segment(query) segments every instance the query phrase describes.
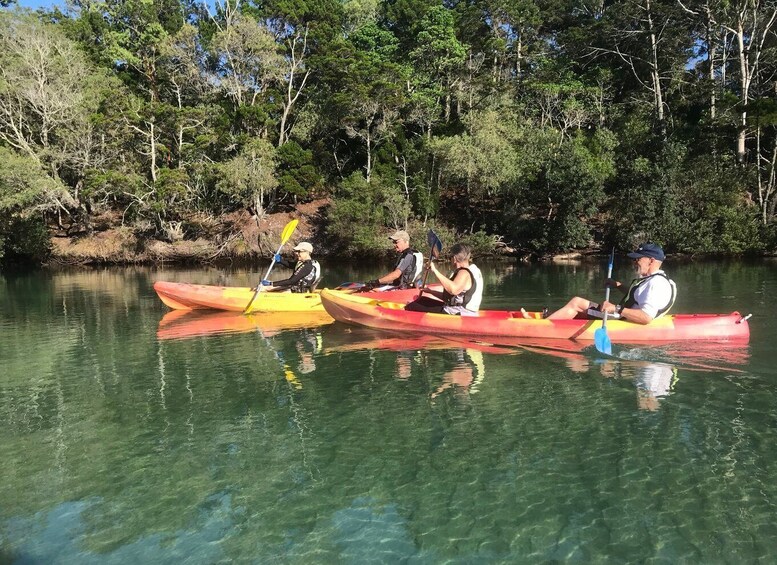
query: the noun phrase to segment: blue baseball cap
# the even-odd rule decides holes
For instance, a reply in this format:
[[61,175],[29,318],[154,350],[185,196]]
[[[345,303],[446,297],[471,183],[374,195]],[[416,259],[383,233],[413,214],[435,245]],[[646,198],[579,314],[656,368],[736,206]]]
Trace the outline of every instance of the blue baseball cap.
[[665,257],[665,254],[662,248],[658,245],[654,243],[644,243],[637,248],[634,252],[628,253],[628,257],[634,259],[638,259],[642,257],[648,257],[660,261],[664,261]]

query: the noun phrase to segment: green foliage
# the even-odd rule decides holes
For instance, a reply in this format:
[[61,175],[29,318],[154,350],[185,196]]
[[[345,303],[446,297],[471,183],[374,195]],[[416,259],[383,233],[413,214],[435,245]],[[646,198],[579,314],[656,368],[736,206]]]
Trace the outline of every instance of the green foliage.
[[51,247],[51,242],[48,229],[41,215],[31,216],[13,215],[7,216],[0,214],[0,264],[42,262],[48,257]]
[[518,198],[508,209],[507,219],[516,240],[527,240],[527,249],[536,252],[549,251],[554,252],[577,248],[584,248],[592,244],[592,224],[605,200],[605,186],[616,174],[614,151],[616,144],[614,136],[606,130],[597,130],[591,136],[580,131],[559,145],[548,133],[537,140],[543,158],[539,160],[542,165],[535,181],[528,183],[527,188],[518,194]]
[[39,163],[30,157],[25,157],[0,145],[0,215],[14,213],[18,213],[32,210],[35,205],[43,202],[47,193],[65,190],[44,173]]
[[430,150],[440,160],[439,167],[445,182],[450,186],[456,186],[465,191],[476,204],[483,199],[491,199],[500,189],[516,183],[525,176],[532,174],[532,163],[523,159],[519,147],[524,141],[525,132],[515,124],[505,120],[499,112],[493,111],[475,112],[468,115],[465,121],[467,132],[460,135],[434,138],[430,144]]
[[336,198],[329,211],[326,235],[332,246],[344,254],[365,255],[386,249],[385,237],[386,231],[406,228],[409,224],[411,211],[410,203],[396,184],[379,176],[374,176],[369,183],[360,173],[353,173],[341,183],[336,194]]
[[[35,217],[89,228],[88,213],[99,210],[128,223],[169,231],[197,216],[212,218],[242,207],[259,216],[286,204],[332,194],[327,247],[353,254],[385,249],[384,232],[402,226],[423,235],[419,223],[432,224],[485,250],[500,238],[513,248],[540,254],[654,238],[676,252],[754,253],[774,245],[777,110],[773,94],[773,41],[764,42],[761,71],[752,77],[748,99],[743,99],[737,42],[732,43],[725,75],[708,76],[704,9],[694,14],[671,2],[623,4],[486,0],[440,2],[436,0],[261,0],[217,5],[211,18],[202,4],[172,0],[110,0],[94,3],[78,2],[75,12],[0,10],[0,212],[23,228]],[[743,163],[734,163],[742,111],[748,115]],[[745,32],[749,50],[760,48],[749,37],[773,38],[775,27]],[[771,26],[768,5],[753,5],[753,22]],[[715,22],[728,22],[726,6],[710,5]],[[660,40],[652,45],[650,31],[661,29]]]
[[321,191],[323,187],[323,179],[313,164],[313,155],[311,150],[305,150],[294,140],[287,142],[277,150],[277,162],[276,172],[278,179],[278,189],[280,193],[288,194],[303,198]]
[[690,253],[742,253],[762,250],[765,245],[758,222],[756,208],[745,204],[743,188],[739,184],[740,172],[733,163],[725,164],[716,159],[707,157],[687,159],[685,150],[677,146],[670,146],[657,157],[657,162],[640,159],[633,162],[630,168],[630,184],[618,190],[619,202],[614,207],[616,241],[629,248],[638,240],[660,240],[668,249]]
[[479,256],[489,255],[494,253],[496,240],[494,236],[483,231],[477,231],[475,232],[463,234],[456,238],[456,242],[464,243],[470,246],[473,253],[473,257],[477,258]]
[[128,197],[132,195],[139,195],[143,192],[144,186],[143,178],[139,175],[127,174],[120,171],[91,169],[86,171],[83,189],[84,196],[92,200],[103,200],[116,202],[126,206],[129,202]]
[[276,166],[276,152],[270,143],[262,139],[256,139],[246,144],[235,157],[217,167],[221,177],[216,184],[217,189],[231,197],[234,202],[255,209],[256,213],[261,215],[267,205],[271,202],[278,183],[273,174]]
[[65,190],[63,186],[50,178],[41,169],[40,164],[31,158],[21,156],[0,145],[0,261],[14,261],[23,259],[40,260],[47,254],[50,244],[43,216],[39,212],[38,207],[46,201],[50,194],[61,193]]
[[385,216],[380,205],[379,183],[368,183],[362,174],[355,172],[341,182],[336,194],[336,198],[329,211],[326,235],[330,245],[343,255],[365,255],[379,246],[382,238],[379,232],[385,221]]
[[162,168],[158,174],[151,209],[158,214],[167,217],[178,217],[186,210],[186,201],[189,194],[189,186],[190,180],[186,171],[182,169],[172,169]]
[[428,10],[424,16],[416,25],[416,48],[410,52],[410,58],[416,62],[416,70],[427,73],[433,79],[441,80],[455,71],[463,64],[466,56],[467,45],[461,43],[456,37],[454,25],[454,13],[442,6],[434,6]]

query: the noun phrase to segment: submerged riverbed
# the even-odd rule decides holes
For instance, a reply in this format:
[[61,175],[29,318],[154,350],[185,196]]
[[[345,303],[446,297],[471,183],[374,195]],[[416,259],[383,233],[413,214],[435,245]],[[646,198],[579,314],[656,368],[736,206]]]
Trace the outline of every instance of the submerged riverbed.
[[[777,376],[773,296],[777,295],[777,261],[672,264],[665,264],[680,288],[675,312],[752,312],[750,344],[615,345],[619,359],[602,359],[590,348],[520,348],[352,328],[331,321],[170,312],[152,292],[155,279],[242,286],[256,283],[260,271],[118,269],[41,272],[0,277],[0,563],[206,563],[227,562],[338,563],[541,562],[555,560],[634,562],[656,558],[671,562],[770,562],[776,560]],[[482,265],[486,279],[485,308],[557,308],[572,294],[598,296],[605,266],[597,264],[523,266],[496,263]],[[378,269],[328,268],[324,285],[376,277]],[[616,266],[616,275],[628,280],[630,271]]]

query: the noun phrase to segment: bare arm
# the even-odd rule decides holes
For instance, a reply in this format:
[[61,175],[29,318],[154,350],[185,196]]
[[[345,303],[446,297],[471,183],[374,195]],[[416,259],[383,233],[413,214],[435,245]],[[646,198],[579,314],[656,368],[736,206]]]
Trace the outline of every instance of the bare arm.
[[398,269],[394,269],[394,270],[387,274],[377,279],[381,284],[389,284],[391,283],[401,276],[402,272]]
[[463,270],[458,270],[453,280],[450,279],[441,273],[436,267],[435,263],[433,261],[430,266],[433,273],[437,278],[448,293],[455,296],[471,288],[472,284],[471,277],[469,271]]
[[[621,319],[640,324],[649,324],[653,319],[653,317],[638,308],[623,308],[620,314]],[[604,302],[601,307],[602,311],[606,311],[611,314],[616,312],[616,305],[610,302]]]

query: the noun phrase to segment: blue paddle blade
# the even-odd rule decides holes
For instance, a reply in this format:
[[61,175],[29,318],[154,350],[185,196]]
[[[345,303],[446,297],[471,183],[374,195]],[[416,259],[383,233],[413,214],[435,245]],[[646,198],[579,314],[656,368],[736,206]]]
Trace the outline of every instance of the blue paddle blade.
[[608,335],[606,328],[602,327],[603,328],[598,328],[595,332],[594,338],[596,349],[601,353],[608,355],[612,355],[612,346],[611,341]]

